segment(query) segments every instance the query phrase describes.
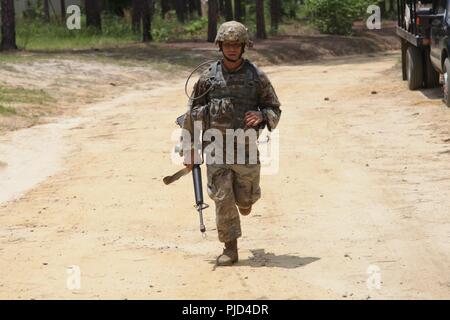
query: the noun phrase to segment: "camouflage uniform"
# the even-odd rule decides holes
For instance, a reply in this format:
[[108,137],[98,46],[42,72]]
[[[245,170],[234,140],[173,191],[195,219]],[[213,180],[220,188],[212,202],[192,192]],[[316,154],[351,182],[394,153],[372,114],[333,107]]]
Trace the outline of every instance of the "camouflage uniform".
[[[227,71],[221,60],[213,63],[210,67],[200,78],[194,86],[193,97],[199,97],[213,87],[204,97],[191,101],[183,127],[189,131],[193,137],[194,121],[201,121],[204,129],[217,129],[224,133],[226,129],[245,129],[244,114],[248,111],[262,111],[264,121],[256,129],[263,129],[266,125],[270,131],[277,126],[281,113],[279,101],[273,88],[266,75],[249,61],[245,60],[237,70]],[[232,163],[226,162],[227,149],[224,142],[223,164],[207,164],[207,188],[208,194],[215,203],[216,209],[216,220],[219,240],[225,243],[236,239],[241,236],[240,218],[236,205],[241,208],[250,208],[261,196],[260,183],[260,169],[259,154],[256,162],[250,164],[248,156],[249,146],[246,141],[245,163],[241,164],[236,163],[236,157]],[[232,145],[237,152],[238,145],[235,141]],[[225,22],[225,27],[220,29],[218,37],[220,39],[220,30],[227,30]],[[235,35],[231,34],[231,39]],[[230,28],[231,31],[236,29]]]

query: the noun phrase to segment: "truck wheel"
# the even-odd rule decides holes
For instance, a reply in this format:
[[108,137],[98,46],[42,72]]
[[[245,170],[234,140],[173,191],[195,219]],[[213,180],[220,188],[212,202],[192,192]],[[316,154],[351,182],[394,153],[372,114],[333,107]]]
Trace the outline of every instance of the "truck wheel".
[[445,60],[444,67],[444,79],[443,88],[444,98],[443,100],[447,107],[450,107],[450,99],[449,94],[450,90],[449,85],[450,87],[450,61],[447,57]]
[[406,55],[407,47],[408,47],[407,42],[403,39],[401,39],[401,62],[402,76],[402,80],[405,81],[407,80],[406,59]]
[[407,67],[406,65],[407,73],[408,86],[410,90],[415,90],[420,88],[423,84],[423,64],[422,51],[418,48],[413,46],[409,46],[407,50],[406,59]]
[[430,55],[429,57],[429,52],[426,52],[425,57],[425,84],[426,88],[434,88],[438,86],[439,85],[439,81],[440,75],[434,68],[431,62]]

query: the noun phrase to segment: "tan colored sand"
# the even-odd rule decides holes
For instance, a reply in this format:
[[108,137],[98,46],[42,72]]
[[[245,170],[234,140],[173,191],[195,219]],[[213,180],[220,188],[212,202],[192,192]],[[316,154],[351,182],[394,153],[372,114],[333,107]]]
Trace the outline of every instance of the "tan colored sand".
[[[198,230],[198,218],[193,208],[193,193],[189,176],[170,186],[163,186],[162,177],[179,169],[170,162],[171,137],[175,117],[184,112],[183,80],[177,80],[164,87],[126,92],[119,98],[89,107],[83,115],[85,122],[64,132],[62,142],[72,150],[63,156],[60,170],[17,200],[0,206],[0,298],[15,299],[147,298],[254,299],[264,298],[279,299],[387,299],[450,298],[450,196],[450,112],[440,101],[438,89],[421,92],[408,92],[395,66],[398,60],[398,53],[371,57],[354,57],[298,66],[272,67],[266,69],[283,104],[283,115],[280,124],[280,169],[277,175],[261,177],[263,198],[257,203],[251,215],[242,219],[243,236],[239,243],[241,260],[235,267],[214,269],[212,262],[221,249],[214,228],[214,212],[209,208],[205,214],[208,238],[203,241]],[[81,290],[67,289],[67,267],[77,265],[81,271]],[[366,282],[374,277],[368,271],[379,270],[382,287],[369,289]]]

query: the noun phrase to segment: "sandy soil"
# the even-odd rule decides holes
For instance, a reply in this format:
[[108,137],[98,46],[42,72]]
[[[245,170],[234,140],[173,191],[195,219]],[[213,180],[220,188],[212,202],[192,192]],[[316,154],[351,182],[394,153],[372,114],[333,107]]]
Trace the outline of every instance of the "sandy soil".
[[[299,65],[266,68],[282,102],[283,114],[280,124],[280,169],[277,175],[262,176],[263,198],[257,203],[251,215],[242,219],[243,235],[239,242],[241,262],[230,268],[214,268],[213,261],[222,248],[217,239],[212,208],[206,210],[207,240],[202,239],[198,230],[198,218],[193,207],[193,193],[189,176],[170,186],[163,186],[162,177],[180,168],[170,162],[170,151],[174,143],[170,138],[175,127],[174,120],[185,109],[182,78],[163,85],[152,84],[152,90],[132,89],[113,99],[89,105],[82,113],[76,125],[60,128],[59,135],[65,151],[58,153],[60,168],[20,197],[0,205],[0,298],[43,299],[55,298],[72,299],[198,298],[203,299],[241,298],[246,299],[389,299],[450,298],[450,199],[450,111],[441,103],[439,89],[409,92],[400,78],[397,52],[374,56],[350,57]],[[81,289],[68,289],[68,267],[76,265],[81,271]],[[5,160],[0,155],[0,173],[4,175],[14,166],[14,157]],[[27,157],[33,166],[46,161],[46,157]],[[14,139],[11,132],[0,141],[5,146]]]
[[0,63],[0,86],[11,88],[20,88],[43,91],[52,99],[44,104],[32,103],[12,103],[4,105],[15,107],[18,115],[6,117],[0,117],[0,133],[7,131],[30,127],[39,124],[54,122],[54,117],[67,116],[77,117],[79,109],[89,103],[98,102],[120,96],[126,90],[148,90],[152,87],[151,82],[160,80],[167,76],[165,72],[143,65],[119,63],[111,63],[102,55],[93,57],[86,53],[76,56],[68,54],[59,56],[47,54],[31,54],[25,53],[20,60]]

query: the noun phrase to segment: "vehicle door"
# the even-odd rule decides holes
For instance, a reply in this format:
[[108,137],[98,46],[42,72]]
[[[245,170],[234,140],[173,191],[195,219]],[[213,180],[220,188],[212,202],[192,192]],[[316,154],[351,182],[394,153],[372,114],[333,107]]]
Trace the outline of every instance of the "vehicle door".
[[442,49],[445,41],[446,43],[447,31],[448,33],[446,20],[447,18],[447,0],[439,0],[435,1],[435,5],[433,11],[436,16],[431,22],[431,33],[430,31],[431,42],[430,49],[431,47],[430,56],[432,63],[436,66],[441,66],[441,59]]

